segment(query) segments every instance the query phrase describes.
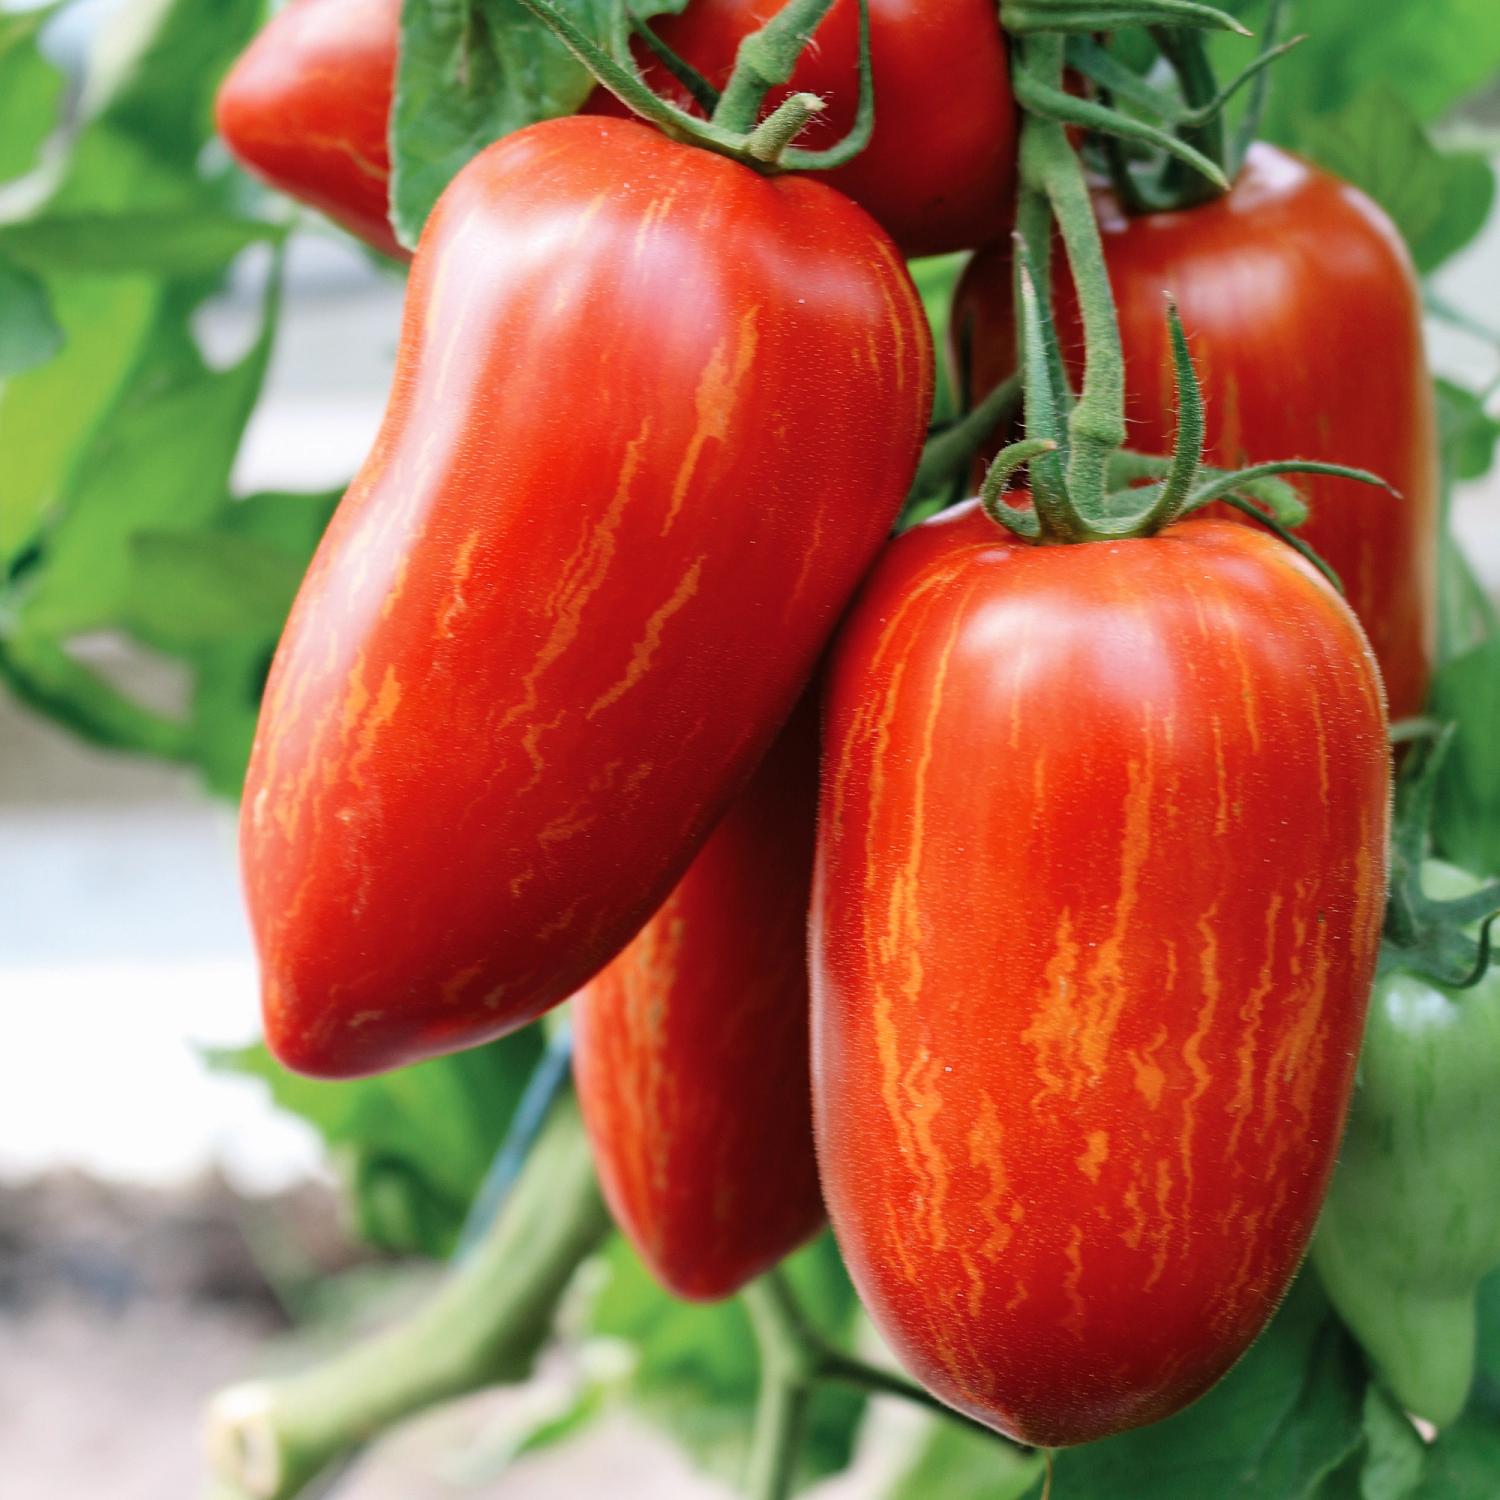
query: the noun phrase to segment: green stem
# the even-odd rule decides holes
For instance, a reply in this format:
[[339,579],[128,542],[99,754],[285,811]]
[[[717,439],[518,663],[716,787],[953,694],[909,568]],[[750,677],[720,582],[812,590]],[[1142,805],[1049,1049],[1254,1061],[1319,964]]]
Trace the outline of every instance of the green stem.
[[[1263,68],[1254,73],[1249,99],[1235,139],[1231,176],[1242,166],[1250,147],[1258,137],[1269,98],[1270,73]],[[1268,58],[1281,55],[1294,43],[1282,44],[1278,41],[1283,26],[1287,0],[1271,0],[1263,27],[1263,55]]]
[[960,478],[984,444],[1007,422],[1019,407],[1021,391],[1019,376],[1013,375],[1002,382],[958,421],[930,438],[924,447],[915,477],[909,491],[908,506],[931,497]]
[[1133,26],[1162,24],[1229,31],[1248,37],[1252,33],[1226,11],[1190,0],[1101,0],[1002,0],[1002,26],[1014,35],[1037,34],[1063,35],[1107,32]]
[[811,36],[831,8],[834,0],[789,0],[775,16],[760,29],[745,37],[738,48],[734,70],[711,117],[717,127],[738,134],[753,132],[767,92],[789,81]]
[[[1083,168],[1061,122],[1027,112],[1022,129],[1021,165],[1024,191],[1032,199],[1044,195],[1058,224],[1076,291],[1085,336],[1086,358],[1081,394],[1068,419],[1069,449],[1066,476],[1069,504],[1084,520],[1103,511],[1110,456],[1125,443],[1123,352],[1103,249]],[[1027,39],[1018,67],[1041,85],[1061,91],[1065,42],[1058,36]],[[1021,227],[1034,263],[1040,267],[1036,231],[1029,222]],[[1039,272],[1037,291],[1044,307],[1049,307],[1047,278]]]
[[61,724],[81,738],[98,745],[177,762],[192,762],[194,748],[189,726],[157,714],[126,697],[50,641],[20,636],[0,641],[0,678],[21,702]]
[[746,1488],[748,1500],[785,1500],[792,1490],[819,1351],[818,1339],[806,1322],[783,1275],[775,1269],[746,1287],[742,1294],[756,1337],[761,1363],[761,1383]]
[[787,98],[773,113],[750,133],[746,145],[749,155],[758,161],[771,165],[777,164],[810,120],[824,109],[823,100],[817,95],[809,93],[796,93]]
[[313,1478],[394,1423],[416,1412],[497,1381],[523,1379],[550,1332],[557,1304],[579,1264],[599,1246],[609,1226],[575,1100],[568,1096],[556,1104],[502,1213],[434,1298],[408,1320],[304,1373],[225,1389],[209,1405],[209,1446],[216,1477],[226,1493],[247,1500],[291,1500]]
[[630,32],[643,43],[682,86],[706,116],[710,118],[720,99],[719,91],[697,70],[659,38],[647,23],[631,13],[628,18]]
[[1024,1456],[1035,1452],[947,1407],[932,1394],[899,1374],[874,1367],[832,1348],[805,1317],[782,1271],[774,1270],[746,1287],[741,1294],[750,1315],[761,1359],[762,1377],[755,1433],[746,1486],[749,1500],[784,1500],[791,1492],[809,1399],[818,1383],[838,1385],[872,1394],[896,1396],[970,1427]]
[[1151,31],[1155,42],[1177,76],[1185,104],[1192,113],[1180,127],[1182,142],[1216,166],[1218,176],[1211,176],[1176,154],[1165,164],[1164,191],[1176,207],[1189,207],[1209,200],[1226,191],[1233,166],[1230,161],[1222,107],[1215,107],[1220,99],[1220,91],[1201,32],[1159,26]]

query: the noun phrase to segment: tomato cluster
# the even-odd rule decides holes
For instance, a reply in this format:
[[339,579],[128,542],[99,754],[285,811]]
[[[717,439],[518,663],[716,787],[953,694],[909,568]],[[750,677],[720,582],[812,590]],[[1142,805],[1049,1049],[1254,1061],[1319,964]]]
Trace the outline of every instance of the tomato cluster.
[[[610,1206],[657,1276],[688,1298],[728,1295],[830,1220],[864,1303],[903,1362],[946,1402],[1019,1439],[1065,1446],[1166,1416],[1204,1392],[1250,1344],[1283,1295],[1313,1233],[1349,1100],[1385,906],[1389,791],[1385,682],[1399,713],[1420,708],[1430,665],[1435,464],[1414,284],[1393,231],[1360,194],[1266,147],[1222,199],[1131,219],[1101,195],[1097,207],[1123,332],[1134,445],[1159,451],[1174,424],[1161,291],[1174,290],[1204,375],[1215,461],[1301,456],[1367,465],[1402,492],[1399,501],[1332,478],[1315,485],[1312,538],[1344,576],[1354,608],[1279,538],[1217,517],[1080,546],[1017,540],[971,502],[886,543],[914,474],[933,398],[931,335],[901,254],[977,247],[953,315],[964,386],[980,395],[1014,366],[1008,245],[1016,130],[1002,37],[988,0],[870,6],[877,128],[865,153],[826,177],[768,174],[627,119],[601,94],[580,115],[528,126],[478,153],[444,192],[414,256],[394,388],[377,441],[316,555],[275,658],[246,790],[242,846],[271,1046],[290,1067],[329,1077],[372,1072],[500,1036],[577,994],[577,1083]],[[395,254],[385,203],[395,0],[296,0],[266,30],[219,95],[223,133],[248,164]],[[694,0],[659,36],[717,87],[773,0]],[[857,6],[839,0],[787,88],[827,94],[835,130],[855,117]],[[1067,278],[1055,294],[1064,344],[1081,341]],[[690,97],[643,53],[659,90]]]

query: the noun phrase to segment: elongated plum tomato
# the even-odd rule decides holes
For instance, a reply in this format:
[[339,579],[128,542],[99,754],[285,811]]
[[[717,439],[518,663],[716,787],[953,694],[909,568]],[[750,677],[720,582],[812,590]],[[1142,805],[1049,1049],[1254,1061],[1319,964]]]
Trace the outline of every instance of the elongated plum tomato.
[[618,952],[663,901],[790,711],[840,613],[891,526],[915,467],[931,399],[931,347],[923,310],[893,244],[860,208],[812,179],[769,177],[631,122],[575,117],[530,126],[483,151],[460,172],[435,208],[413,265],[391,400],[372,452],[341,504],[302,587],[272,668],[246,786],[242,861],[263,969],[267,1035],[281,1060],[311,1074],[359,1074],[474,1044],[523,1024],[575,990]]
[[829,683],[811,939],[816,1143],[829,1215],[863,1302],[904,1364],[946,1402],[1011,1436],[1049,1447],[1081,1443],[1167,1416],[1199,1396],[1233,1364],[1269,1318],[1303,1255],[1329,1179],[1350,1094],[1382,919],[1388,821],[1386,722],[1376,665],[1352,613],[1307,563],[1269,534],[1220,520],[1191,520],[1150,539],[1065,546],[1025,545],[999,530],[971,502],[893,543],[840,632]]
[[575,1004],[575,1070],[579,1096],[605,1194],[617,1221],[655,1276],[677,1295],[701,1301],[727,1296],[805,1241],[824,1220],[812,1142],[806,933],[817,794],[817,727],[814,701],[807,698],[667,901],[629,946],[582,991]]
[[269,20],[228,73],[216,96],[216,124],[229,149],[244,165],[273,186],[313,206],[383,253],[406,260],[410,254],[396,239],[387,215],[390,168],[387,139],[397,57],[400,0],[292,0]]
[[[1336,570],[1381,663],[1393,718],[1421,711],[1432,669],[1435,635],[1438,479],[1432,390],[1423,348],[1419,291],[1401,238],[1379,207],[1357,189],[1268,145],[1257,145],[1228,196],[1184,211],[1127,218],[1106,195],[1096,201],[1125,353],[1130,444],[1148,453],[1169,451],[1176,421],[1163,292],[1175,295],[1205,394],[1209,462],[1226,466],[1298,456],[1371,469],[1399,490],[1399,498],[1343,478],[1294,478],[1311,505],[1311,517],[1300,533]],[[969,389],[987,391],[1014,366],[1009,251],[993,248],[974,257],[957,294],[953,327],[960,350],[967,349]],[[1072,287],[1061,274],[1056,299],[1059,333],[1078,372],[1084,343]]]
[[[874,136],[854,161],[825,175],[823,179],[861,203],[893,235],[907,256],[927,255],[972,248],[1003,236],[1010,222],[1016,165],[1017,118],[1009,78],[1006,44],[993,0],[870,0],[870,50],[876,109]],[[837,140],[854,125],[858,96],[858,0],[836,0],[800,60],[789,84],[767,96],[768,111],[796,90],[817,93],[827,101],[825,115],[798,143],[814,147]],[[656,18],[651,24],[658,37],[720,89],[732,71],[739,43],[780,11],[786,0],[693,0],[681,14]],[[635,53],[655,91],[684,107],[692,106],[685,88],[639,43]],[[628,113],[628,107],[598,88],[585,108],[602,113]]]

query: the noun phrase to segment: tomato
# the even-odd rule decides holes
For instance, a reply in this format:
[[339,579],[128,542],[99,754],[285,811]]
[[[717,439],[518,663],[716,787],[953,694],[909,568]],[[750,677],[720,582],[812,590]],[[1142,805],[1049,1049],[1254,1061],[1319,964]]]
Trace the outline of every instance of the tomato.
[[[872,144],[851,163],[825,176],[883,223],[910,256],[975,247],[1006,232],[1014,186],[1017,122],[1009,81],[1005,43],[992,0],[871,0],[871,46],[878,119]],[[225,80],[218,99],[218,126],[234,155],[274,186],[313,205],[386,254],[407,257],[387,222],[388,133],[397,51],[400,0],[293,0],[265,26]],[[858,14],[855,0],[837,0],[788,87],[771,95],[773,106],[793,90],[809,90],[829,98],[828,114],[804,143],[832,142],[853,126],[858,99]],[[786,0],[696,0],[684,14],[656,19],[657,34],[719,86],[727,80],[741,39],[773,17]],[[639,44],[636,52],[654,89],[686,107],[690,101],[679,83]],[[584,107],[589,112],[629,118],[629,108],[599,88]]]
[[1203,1393],[1235,1362],[1271,1315],[1303,1255],[1329,1179],[1348,1102],[1383,917],[1390,766],[1379,674],[1354,616],[1312,567],[1270,534],[1221,520],[1188,520],[1153,538],[1054,547],[1022,543],[990,523],[972,501],[897,540],[868,580],[833,653],[824,727],[824,770],[811,923],[814,1113],[822,1181],[831,1221],[862,1300],[902,1363],[948,1404],[1017,1438],[1048,1447],[1081,1443],[1169,1415]]
[[785,719],[849,596],[888,532],[914,471],[931,402],[931,346],[921,304],[893,245],[859,208],[815,180],[768,177],[632,122],[576,117],[529,126],[483,151],[456,176],[427,225],[412,271],[391,399],[373,450],[340,506],[305,579],[272,668],[247,780],[242,825],[242,862],[261,961],[268,1040],[284,1063],[317,1075],[366,1073],[505,1034],[570,994],[614,956],[666,897]]
[[[1098,200],[1105,252],[1119,314],[1127,371],[1127,414],[1132,448],[1168,452],[1176,423],[1163,292],[1175,294],[1208,406],[1208,462],[1225,466],[1287,458],[1329,461],[1372,470],[1396,487],[1400,498],[1340,477],[1294,478],[1311,503],[1311,518],[1300,533],[1333,566],[1369,636],[1384,675],[1393,718],[1416,714],[1424,704],[1434,654],[1438,486],[1433,397],[1423,349],[1419,292],[1401,238],[1380,209],[1355,188],[1270,146],[1259,145],[1228,195],[1190,210],[1128,218],[1105,196]],[[987,391],[1013,366],[1009,252],[996,248],[975,257],[957,294],[954,325],[959,346],[967,345],[969,389]],[[1059,333],[1081,370],[1082,332],[1071,289],[1063,277],[1056,296]]]
[[[821,177],[865,206],[911,257],[976,247],[1006,233],[1012,212],[1018,121],[1009,81],[1007,51],[994,0],[870,0],[870,48],[877,118],[871,144],[850,163]],[[817,93],[827,99],[827,114],[797,142],[811,148],[840,139],[854,124],[858,100],[858,8],[856,0],[836,0],[787,86],[768,96],[768,110],[796,90]],[[681,15],[659,17],[650,24],[658,37],[718,88],[728,80],[740,41],[774,17],[786,0],[694,0]],[[635,53],[655,91],[687,108],[691,98],[664,66],[639,44]],[[601,113],[625,114],[629,108],[599,88],[585,107]]]
[[313,206],[383,253],[405,259],[411,255],[396,239],[388,219],[389,157],[387,136],[397,58],[400,0],[291,0],[262,29],[225,78],[216,98],[216,126],[234,156],[269,184]]
[[577,1086],[605,1195],[618,1222],[655,1276],[677,1295],[703,1301],[727,1296],[801,1244],[823,1223],[811,1128],[806,930],[817,794],[817,721],[809,698],[664,905],[626,949],[578,997],[575,1010]]

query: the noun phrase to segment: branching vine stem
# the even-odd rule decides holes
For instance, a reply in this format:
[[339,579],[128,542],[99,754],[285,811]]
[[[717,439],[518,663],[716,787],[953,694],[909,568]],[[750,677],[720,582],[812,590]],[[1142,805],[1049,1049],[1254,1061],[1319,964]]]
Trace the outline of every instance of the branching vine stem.
[[944,1405],[928,1391],[894,1372],[875,1367],[834,1349],[807,1319],[782,1271],[774,1270],[747,1286],[742,1295],[752,1322],[761,1359],[762,1379],[746,1492],[750,1500],[785,1500],[791,1493],[809,1402],[818,1385],[840,1386],[873,1395],[897,1396],[962,1424],[1026,1456],[1035,1451],[1013,1442]]
[[524,1378],[552,1327],[558,1302],[580,1263],[600,1246],[609,1226],[575,1099],[568,1092],[556,1099],[503,1208],[434,1297],[405,1320],[307,1371],[227,1388],[210,1403],[207,1434],[210,1459],[222,1500],[293,1500],[320,1476],[398,1420],[445,1400],[497,1382]]

